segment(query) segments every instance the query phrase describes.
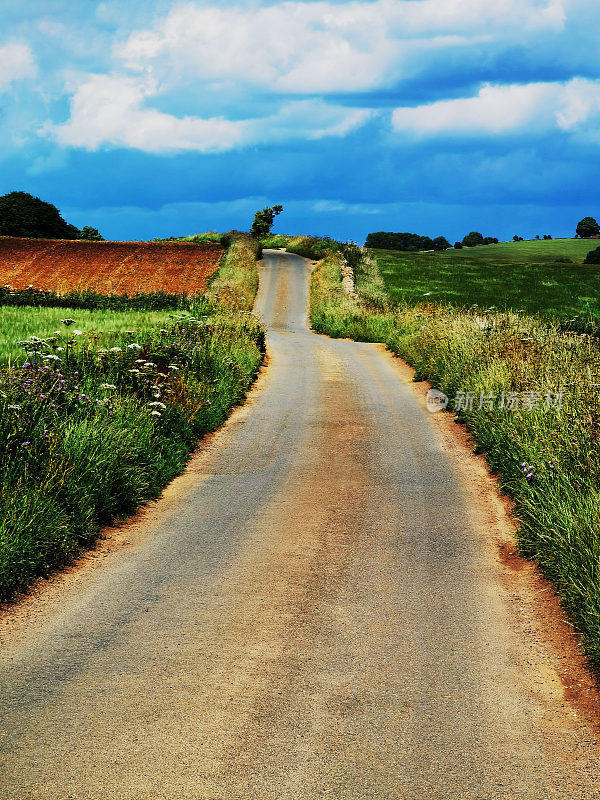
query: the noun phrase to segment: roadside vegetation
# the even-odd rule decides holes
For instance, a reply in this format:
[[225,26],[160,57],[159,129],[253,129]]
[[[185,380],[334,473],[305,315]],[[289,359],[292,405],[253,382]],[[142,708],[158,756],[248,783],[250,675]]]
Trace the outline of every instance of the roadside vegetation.
[[[318,264],[313,273],[311,289],[311,321],[315,331],[335,337],[348,337],[363,341],[382,342],[416,369],[416,380],[427,380],[449,397],[451,406],[471,431],[480,452],[484,453],[492,470],[498,475],[502,489],[514,499],[516,515],[520,521],[518,540],[521,553],[536,560],[545,575],[553,581],[576,628],[581,633],[584,646],[594,668],[600,672],[600,445],[600,344],[595,337],[564,330],[560,324],[529,314],[482,307],[467,309],[421,297],[418,303],[388,291],[389,275],[384,283],[374,258],[364,250],[360,269],[356,272],[356,295],[347,294],[342,287],[343,258],[339,248],[334,248]],[[481,296],[468,296],[463,297],[481,306]]]
[[190,298],[185,309],[180,302],[170,310],[113,310],[0,306],[2,323],[0,389],[0,600],[7,601],[34,579],[66,561],[95,539],[101,527],[133,512],[142,503],[159,495],[163,487],[182,470],[199,437],[221,425],[235,404],[242,401],[258,371],[264,355],[264,331],[250,312],[257,286],[256,257],[260,246],[249,237],[234,237],[206,296]]

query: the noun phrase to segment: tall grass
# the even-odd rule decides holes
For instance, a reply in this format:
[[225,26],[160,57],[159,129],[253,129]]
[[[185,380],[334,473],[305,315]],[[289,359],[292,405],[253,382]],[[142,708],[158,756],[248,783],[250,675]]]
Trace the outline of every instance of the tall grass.
[[129,328],[123,330],[112,317],[112,330],[85,336],[82,310],[63,316],[58,333],[48,337],[35,334],[22,344],[27,361],[0,370],[0,600],[7,600],[28,586],[34,578],[65,562],[97,536],[100,527],[132,512],[143,502],[158,495],[165,484],[180,472],[199,437],[221,425],[235,403],[242,401],[258,370],[264,354],[264,330],[252,315],[237,309],[252,306],[256,247],[249,243],[236,247],[214,283],[213,296],[196,302],[194,311],[156,320],[144,315],[124,315]]
[[[429,380],[453,401],[460,392],[472,392],[473,405],[458,414],[472,432],[478,447],[500,479],[502,489],[512,496],[520,526],[517,537],[521,551],[536,562],[554,583],[571,618],[580,633],[592,666],[600,673],[600,393],[600,345],[595,338],[563,331],[560,325],[528,315],[479,309],[465,310],[425,302],[412,306],[388,301],[373,262],[357,281],[357,299],[344,294],[341,288],[339,254],[332,253],[314,269],[311,290],[311,319],[314,330],[336,337],[349,337],[364,341],[380,341],[416,368],[416,380]],[[499,401],[503,394],[538,392],[541,400],[536,408],[503,409]],[[482,398],[497,397],[492,408],[479,406]],[[558,392],[564,392],[560,409],[555,402]],[[554,399],[549,404],[544,400],[547,394]]]

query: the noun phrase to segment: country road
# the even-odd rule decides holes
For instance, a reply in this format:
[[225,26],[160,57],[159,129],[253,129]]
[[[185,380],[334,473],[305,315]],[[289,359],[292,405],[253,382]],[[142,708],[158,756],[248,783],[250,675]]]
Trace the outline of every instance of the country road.
[[318,800],[586,800],[600,797],[600,760],[590,732],[539,667],[533,650],[515,621],[499,580],[493,543],[471,512],[463,477],[409,383],[402,379],[393,358],[374,345],[332,340],[311,333],[307,328],[308,263],[297,256],[266,251],[257,308],[269,330],[269,363],[245,406],[195,456],[187,472],[135,527],[131,544],[115,550],[45,601],[14,637],[6,636],[0,659],[0,799],[5,800]]

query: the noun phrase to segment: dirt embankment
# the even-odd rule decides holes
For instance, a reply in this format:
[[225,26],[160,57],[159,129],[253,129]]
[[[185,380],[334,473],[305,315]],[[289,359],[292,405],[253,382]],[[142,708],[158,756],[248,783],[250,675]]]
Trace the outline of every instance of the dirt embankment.
[[196,293],[205,290],[209,279],[218,268],[223,252],[219,244],[210,242],[198,244],[192,243],[98,242],[10,238],[0,237],[0,284],[22,289],[32,285],[36,288],[65,292],[80,289],[92,289],[103,293],[134,294],[139,292]]

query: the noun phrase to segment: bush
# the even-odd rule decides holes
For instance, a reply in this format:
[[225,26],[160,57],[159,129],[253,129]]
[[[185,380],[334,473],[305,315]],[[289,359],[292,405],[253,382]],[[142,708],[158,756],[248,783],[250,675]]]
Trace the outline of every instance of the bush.
[[266,207],[259,211],[256,212],[253,223],[250,230],[250,235],[256,239],[260,239],[269,235],[276,216],[282,213],[284,207],[280,205],[276,205],[272,207]]
[[442,251],[447,249],[451,247],[450,243],[449,243],[445,237],[440,236],[433,239],[433,246],[434,250],[438,251]]
[[461,242],[457,241],[456,241],[454,245],[454,248],[457,249],[463,249],[463,245]]
[[584,261],[585,264],[600,264],[600,247],[590,251],[587,255]]

